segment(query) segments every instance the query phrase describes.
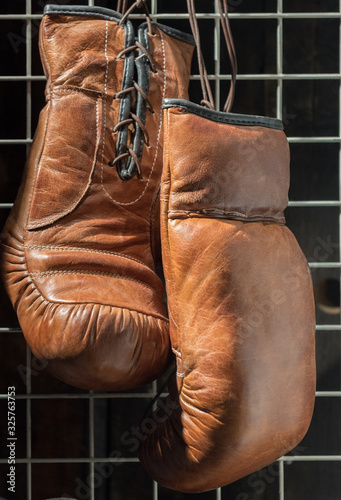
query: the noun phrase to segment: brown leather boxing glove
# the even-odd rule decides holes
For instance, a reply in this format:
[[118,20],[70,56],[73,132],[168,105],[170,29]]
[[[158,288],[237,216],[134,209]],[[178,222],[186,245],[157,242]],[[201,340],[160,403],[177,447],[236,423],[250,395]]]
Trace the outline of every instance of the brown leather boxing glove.
[[163,259],[168,299],[171,343],[177,362],[177,389],[167,404],[169,415],[156,415],[157,430],[147,423],[142,424],[143,435],[139,455],[142,464],[155,480],[166,487],[187,492],[200,492],[228,484],[267,465],[295,447],[307,431],[312,415],[315,391],[315,366],[314,343],[315,322],[312,286],[308,264],[293,235],[285,225],[283,212],[286,207],[289,183],[289,147],[281,123],[277,119],[212,111],[184,100],[166,99],[164,103],[165,112],[164,167],[161,196],[161,228]]
[[192,37],[161,25],[141,25],[136,39],[131,22],[116,12],[99,7],[50,5],[45,8],[40,34],[40,50],[47,81],[46,93],[47,105],[42,111],[19,194],[4,230],[3,259],[4,280],[26,339],[36,357],[48,361],[48,369],[61,380],[84,389],[121,390],[133,388],[155,379],[164,369],[169,356],[168,321],[162,300],[163,286],[154,269],[154,260],[159,240],[158,211],[159,189],[162,166],[162,98],[180,95],[186,98],[193,47]]
[[[170,386],[170,397],[152,417],[142,421],[139,456],[143,465],[156,481],[167,487],[187,492],[200,492],[226,485],[265,466],[296,446],[307,431],[313,411],[315,391],[315,322],[312,286],[308,264],[294,237],[285,225],[284,212],[288,201],[289,175],[289,150],[281,121],[272,118],[217,112],[181,99],[165,99],[164,104],[165,121],[164,138],[164,166],[161,195],[161,230],[163,259],[168,297],[171,343],[177,362],[177,373]],[[226,0],[217,0],[232,70],[231,87],[223,111],[230,111],[234,98],[237,64],[232,35],[228,21]],[[200,48],[200,39],[193,0],[187,0],[192,29],[197,44],[204,105],[214,109],[214,102]]]

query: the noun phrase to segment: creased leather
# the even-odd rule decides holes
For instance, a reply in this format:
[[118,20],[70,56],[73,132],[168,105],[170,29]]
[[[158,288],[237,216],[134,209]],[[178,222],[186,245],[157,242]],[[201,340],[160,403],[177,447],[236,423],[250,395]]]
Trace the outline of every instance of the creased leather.
[[[161,231],[163,260],[169,308],[171,344],[177,363],[177,374],[171,385],[169,399],[164,406],[170,410],[161,417],[156,413],[153,426],[142,421],[139,458],[150,475],[163,486],[181,491],[196,493],[223,486],[266,466],[296,446],[307,432],[313,411],[315,390],[315,358],[314,345],[315,323],[313,293],[309,268],[293,234],[283,224],[283,211],[286,206],[289,181],[289,152],[284,132],[266,127],[237,125],[214,121],[214,111],[210,120],[190,112],[183,105],[174,103],[165,113],[164,166],[161,195]],[[202,217],[179,217],[175,211],[200,212]],[[246,220],[232,220],[230,212],[240,213]],[[249,218],[256,214],[261,218],[256,222]]]
[[150,133],[150,148],[144,148],[141,162],[143,178],[125,182],[120,179],[116,170],[108,165],[115,156],[117,136],[111,132],[118,121],[120,99],[114,99],[114,94],[121,90],[125,61],[115,59],[127,43],[126,38],[133,28],[129,21],[123,27],[117,24],[118,14],[112,11],[112,16],[84,7],[82,13],[68,5],[67,9],[48,9],[41,24],[40,49],[47,81],[46,93],[47,103],[41,114],[19,193],[3,232],[3,254],[2,265],[4,281],[26,339],[36,357],[46,360],[48,370],[63,381],[81,388],[99,390],[125,390],[150,382],[163,372],[169,360],[169,343],[168,320],[162,299],[164,285],[155,273],[154,258],[161,251],[156,247],[160,241],[157,219],[163,145],[161,104],[163,96],[187,95],[193,46],[175,38],[156,27],[150,45],[150,52],[155,59],[158,72],[151,74],[149,97],[155,111],[153,115],[147,111],[146,123]]

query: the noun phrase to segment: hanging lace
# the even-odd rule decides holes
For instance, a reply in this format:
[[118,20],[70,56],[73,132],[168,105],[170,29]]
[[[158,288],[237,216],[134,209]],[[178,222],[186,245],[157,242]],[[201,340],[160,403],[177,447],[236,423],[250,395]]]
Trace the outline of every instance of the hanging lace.
[[117,9],[116,9],[118,13],[124,14],[126,12],[127,8],[128,0],[118,0]]
[[[201,48],[200,34],[195,9],[195,0],[187,0],[187,5],[190,23],[197,49],[197,53],[201,85],[203,97],[201,104],[211,109],[215,109],[215,105],[209,80]],[[223,110],[228,113],[232,107],[234,99],[236,83],[237,65],[237,61],[234,43],[229,21],[227,0],[218,0],[218,5],[221,23],[228,52],[231,65],[231,83],[228,95]]]

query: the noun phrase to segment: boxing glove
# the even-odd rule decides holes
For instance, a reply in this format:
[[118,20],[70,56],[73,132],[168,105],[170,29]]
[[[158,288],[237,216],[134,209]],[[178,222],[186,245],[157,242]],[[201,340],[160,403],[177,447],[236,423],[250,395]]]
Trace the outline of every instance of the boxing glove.
[[308,264],[293,235],[286,226],[283,212],[286,207],[289,184],[289,148],[281,123],[277,119],[213,111],[184,100],[166,99],[164,103],[164,168],[161,193],[161,241],[169,311],[171,344],[177,362],[176,387],[174,380],[165,409],[142,423],[139,457],[143,465],[155,480],[168,488],[194,493],[221,487],[266,466],[296,446],[306,433],[312,416],[315,391],[315,366],[314,343],[315,322],[312,286]]
[[45,9],[40,31],[40,52],[47,80],[46,93],[47,103],[41,114],[19,193],[3,232],[3,271],[4,281],[26,339],[35,356],[47,362],[47,369],[61,380],[83,389],[106,390],[126,390],[150,382],[163,372],[169,358],[168,320],[162,299],[163,285],[155,270],[155,258],[159,244],[158,214],[163,142],[161,103],[164,96],[187,95],[193,46],[193,37],[155,23],[150,33],[147,23],[141,24],[136,38],[131,22],[112,10],[97,7],[48,5]]

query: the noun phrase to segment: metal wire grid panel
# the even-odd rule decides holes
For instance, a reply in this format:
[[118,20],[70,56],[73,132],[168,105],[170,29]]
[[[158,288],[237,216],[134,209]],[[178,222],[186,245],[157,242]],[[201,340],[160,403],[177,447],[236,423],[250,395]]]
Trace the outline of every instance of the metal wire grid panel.
[[[95,401],[114,399],[135,399],[142,398],[151,399],[157,391],[156,382],[152,386],[150,392],[117,394],[76,392],[68,394],[37,394],[32,392],[32,360],[30,351],[27,347],[26,360],[26,394],[18,394],[16,399],[25,401],[26,409],[26,457],[17,459],[17,464],[23,464],[26,468],[27,500],[37,500],[32,494],[32,466],[36,464],[81,463],[89,465],[89,482],[88,499],[96,500],[96,485],[95,464],[120,462],[131,464],[137,462],[137,458],[106,457],[100,458],[95,454],[95,428],[94,407]],[[31,405],[33,400],[46,399],[53,400],[66,398],[77,399],[85,399],[89,402],[88,425],[89,456],[81,458],[32,458],[32,438]],[[326,80],[341,82],[341,50],[339,50],[339,71],[335,73],[299,73],[285,74],[283,64],[283,22],[287,19],[335,19],[339,21],[341,38],[341,0],[339,4],[339,10],[334,12],[310,12],[304,13],[284,12],[284,0],[277,0],[277,6],[273,12],[253,13],[238,13],[235,9],[231,15],[232,25],[234,19],[244,20],[272,19],[277,23],[276,42],[276,73],[239,74],[238,81],[273,81],[277,84],[276,105],[276,116],[282,119],[283,101],[283,85],[286,80]],[[21,76],[0,76],[0,81],[26,81],[26,138],[0,139],[0,144],[26,144],[28,150],[32,141],[32,82],[45,80],[43,76],[32,75],[32,24],[36,19],[40,19],[42,15],[32,14],[32,0],[26,0],[26,12],[22,14],[13,14],[0,15],[0,20],[16,19],[26,21],[26,74]],[[215,12],[199,13],[198,18],[213,20],[215,28],[214,41],[214,74],[209,75],[215,87],[216,101],[220,102],[221,81],[230,79],[228,75],[221,73],[221,31],[217,6],[215,4]],[[286,496],[285,462],[341,462],[341,449],[340,454],[326,455],[290,455],[279,459],[278,479],[279,489],[278,500],[290,500]],[[338,104],[339,120],[339,128],[338,135],[328,136],[297,136],[288,138],[291,144],[341,144],[341,85],[339,85],[339,100]],[[339,182],[339,199],[291,201],[289,206],[298,208],[307,207],[341,207],[341,187]],[[151,13],[155,20],[170,19],[188,19],[185,13],[158,13],[158,0],[151,0]],[[311,269],[341,269],[340,259],[333,262],[310,262]],[[341,331],[341,325],[339,320],[336,324],[317,324],[317,332]],[[317,398],[341,398],[341,390],[317,391]],[[154,482],[150,498],[159,500],[159,486]],[[9,335],[20,330],[13,328],[1,327],[0,332]],[[221,500],[223,493],[221,488],[214,493],[216,500]],[[0,203],[0,209],[7,209],[11,207],[11,203]],[[341,149],[339,155],[339,180],[341,179]],[[88,5],[97,5],[96,0],[89,0]],[[199,75],[193,75],[191,80],[199,80]],[[7,464],[7,459],[0,459],[0,464]],[[238,500],[243,500],[249,497],[239,495]],[[7,399],[7,394],[1,394],[0,399]]]

